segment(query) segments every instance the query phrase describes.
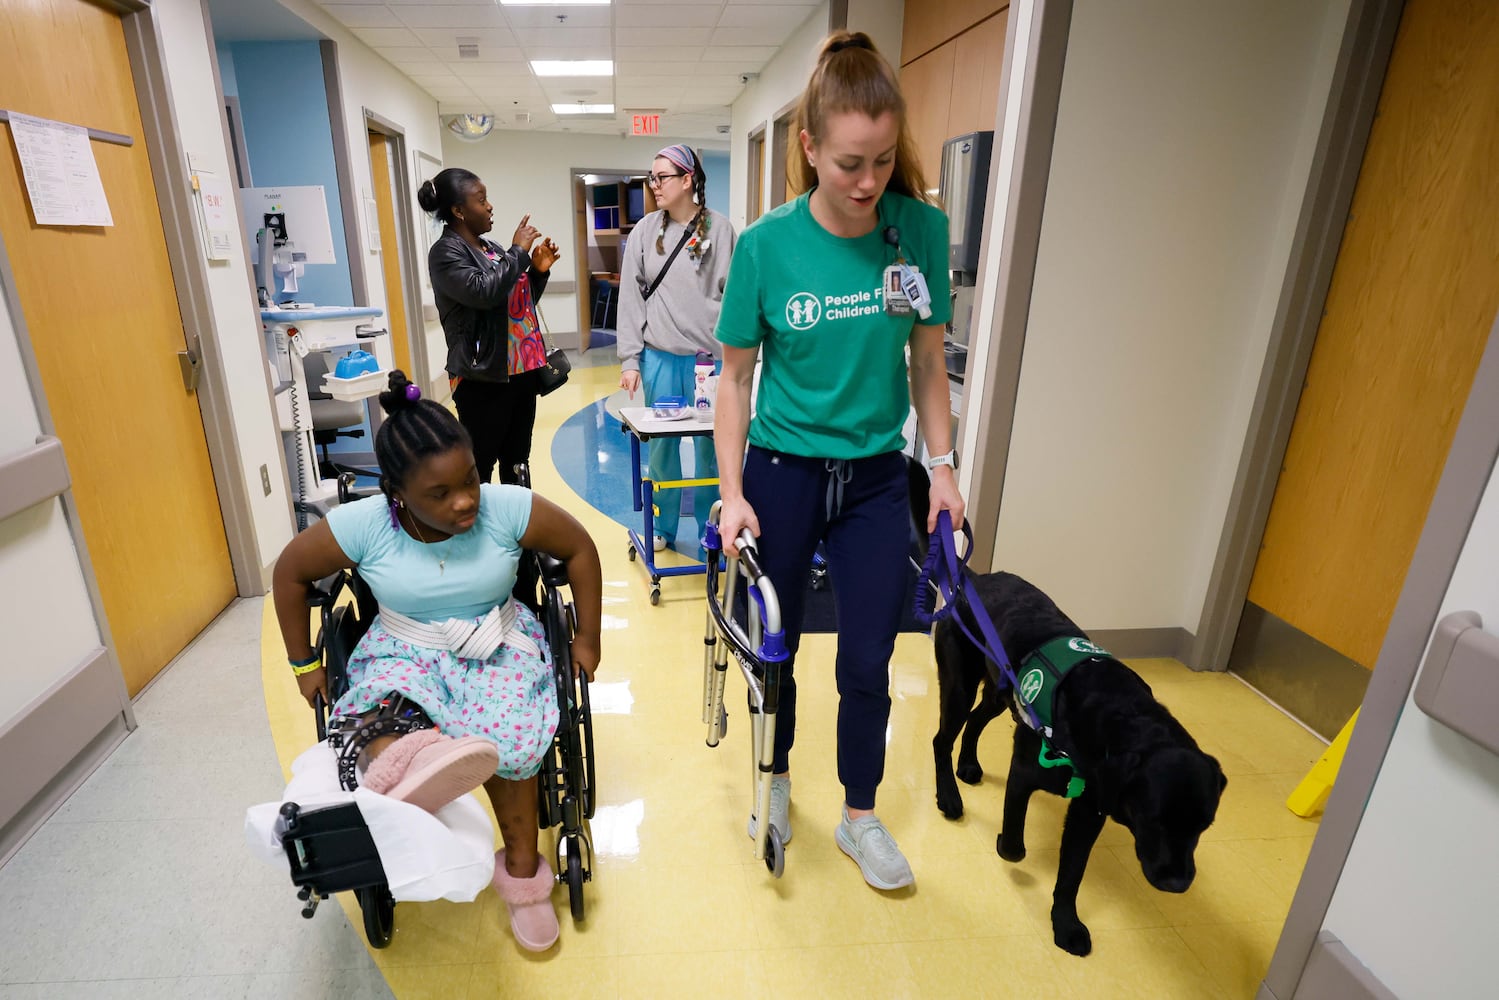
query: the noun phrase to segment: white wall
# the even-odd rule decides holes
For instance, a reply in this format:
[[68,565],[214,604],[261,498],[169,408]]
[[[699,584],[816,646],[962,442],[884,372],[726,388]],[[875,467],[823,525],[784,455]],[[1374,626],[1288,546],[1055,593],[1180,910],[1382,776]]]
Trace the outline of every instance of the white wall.
[[[86,655],[103,644],[60,499],[52,499],[0,521],[0,618],[0,633],[6,637],[7,653],[0,660],[0,731],[44,692],[78,666]],[[33,446],[42,430],[35,401],[22,366],[22,355],[4,289],[0,289],[0,459]]]
[[757,127],[765,126],[766,148],[762,191],[769,192],[771,171],[773,122],[778,112],[800,96],[815,65],[818,49],[828,33],[828,5],[825,1],[815,9],[762,70],[758,79],[748,83],[731,107],[730,194],[730,218],[737,231],[742,231],[747,217],[748,185],[748,136]]
[[892,65],[899,69],[900,61],[904,14],[907,0],[849,0],[847,7],[847,30],[854,32],[864,31]]
[[[602,174],[637,174],[647,171],[657,150],[682,140],[668,136],[643,137],[505,130],[496,130],[480,142],[468,142],[446,134],[443,141],[444,165],[472,170],[484,182],[494,211],[494,227],[488,238],[507,245],[520,219],[529,213],[533,225],[558,243],[563,255],[551,271],[553,281],[580,281],[579,292],[587,295],[587,274],[579,278],[575,261],[572,171],[576,169]],[[577,334],[579,325],[576,294],[547,291],[540,302],[549,330],[554,334]],[[723,144],[686,139],[695,148],[706,150],[722,149]]]
[[[1323,924],[1397,995],[1408,1000],[1494,996],[1496,984],[1492,953],[1496,889],[1499,885],[1499,855],[1493,848],[1499,824],[1499,757],[1428,717],[1411,697],[1402,713]],[[1448,588],[1439,617],[1464,609],[1479,612],[1486,632],[1499,633],[1499,576],[1493,569],[1499,548],[1499,473],[1491,477]]]
[[1196,632],[1253,400],[1348,0],[1277,0],[1251,5],[1200,4],[1191,0],[1145,0],[1132,4],[1078,4],[1073,14],[994,564],[1035,579],[1086,628],[1181,627]]
[[[270,394],[261,327],[238,213],[234,213],[237,238],[230,241],[229,260],[208,263],[209,300],[217,330],[217,350],[225,368],[228,410],[237,458],[244,470],[246,495],[243,499],[251,511],[259,567],[269,566],[292,536],[292,522],[288,512],[289,483]],[[158,0],[152,6],[162,34],[162,51],[182,146],[198,169],[232,181],[235,175],[224,140],[223,121],[211,59],[211,43],[200,0]],[[259,468],[266,465],[273,488],[268,496],[262,490]]]
[[[416,162],[417,151],[441,159],[443,134],[436,101],[310,0],[278,0],[287,9],[337,44],[337,61],[342,85],[343,109],[355,189],[353,195],[359,218],[353,223],[364,269],[366,303],[383,310],[387,307],[379,256],[368,251],[371,241],[364,215],[364,198],[373,194],[365,113],[366,108],[404,131],[412,190],[407,193],[421,268],[425,267],[426,247],[423,243],[426,224],[415,200],[415,189],[431,169]],[[439,378],[446,353],[435,311],[428,310],[423,331],[411,331],[413,353],[424,340],[430,373]],[[384,365],[390,363],[390,342],[377,339],[375,352]]]

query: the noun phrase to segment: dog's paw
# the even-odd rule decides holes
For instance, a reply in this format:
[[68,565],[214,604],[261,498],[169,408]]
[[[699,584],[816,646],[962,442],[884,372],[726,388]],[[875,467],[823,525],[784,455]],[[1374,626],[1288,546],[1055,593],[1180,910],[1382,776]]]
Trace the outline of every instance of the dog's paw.
[[1023,843],[1007,848],[1002,834],[996,841],[996,851],[1001,858],[1012,863],[1022,862],[1026,856],[1026,849]]
[[1091,951],[1091,936],[1086,926],[1079,921],[1062,922],[1054,919],[1054,943],[1060,948],[1075,956],[1086,957]]
[[982,767],[977,761],[970,763],[960,763],[957,767],[955,772],[958,779],[970,785],[977,785],[981,783],[983,775]]
[[956,820],[962,818],[964,811],[964,807],[960,792],[954,786],[947,788],[939,787],[936,794],[937,806],[944,817],[950,820]]

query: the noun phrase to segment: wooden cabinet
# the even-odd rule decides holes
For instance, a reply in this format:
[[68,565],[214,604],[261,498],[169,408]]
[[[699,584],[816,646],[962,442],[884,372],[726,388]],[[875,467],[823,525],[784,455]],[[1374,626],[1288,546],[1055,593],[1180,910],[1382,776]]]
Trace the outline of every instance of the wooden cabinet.
[[900,63],[904,66],[951,40],[979,22],[1009,7],[1011,0],[907,0],[905,5]]
[[928,185],[936,187],[943,143],[952,136],[995,128],[1008,17],[1005,11],[978,22],[902,67],[901,81],[908,108],[908,118]]

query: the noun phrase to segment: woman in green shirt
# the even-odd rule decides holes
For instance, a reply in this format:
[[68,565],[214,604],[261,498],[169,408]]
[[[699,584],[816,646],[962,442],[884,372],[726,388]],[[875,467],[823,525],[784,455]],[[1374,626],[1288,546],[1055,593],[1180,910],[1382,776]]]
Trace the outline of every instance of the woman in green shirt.
[[[964,505],[956,484],[943,338],[949,314],[947,218],[928,201],[895,72],[864,33],[838,32],[826,40],[797,112],[801,148],[787,169],[799,197],[764,216],[742,234],[732,261],[716,335],[725,346],[716,412],[715,437],[723,502],[720,529],[729,550],[743,527],[759,538],[762,560],[780,598],[790,660],[782,669],[770,818],[784,842],[791,840],[789,759],[796,719],[795,653],[799,644],[804,595],[814,550],[824,543],[838,611],[838,770],[846,801],[834,839],[873,887],[889,890],[913,884],[913,874],[895,842],[873,812],[883,769],[890,704],[888,670],[905,593],[910,514],[902,430],[913,404],[932,466],[930,531],[943,508],[961,525]],[[753,422],[749,403],[757,355],[763,364]]]

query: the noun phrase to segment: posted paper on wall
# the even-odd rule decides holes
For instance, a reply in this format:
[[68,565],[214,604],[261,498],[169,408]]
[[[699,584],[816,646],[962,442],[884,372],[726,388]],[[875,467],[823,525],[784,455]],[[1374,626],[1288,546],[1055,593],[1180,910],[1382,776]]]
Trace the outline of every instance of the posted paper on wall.
[[36,224],[63,226],[113,226],[112,218],[86,128],[76,125],[24,115],[11,111],[9,121]]
[[236,236],[236,226],[234,212],[234,189],[228,181],[206,172],[199,172],[194,178],[201,206],[203,224],[207,241],[207,257],[211,260],[229,260]]

